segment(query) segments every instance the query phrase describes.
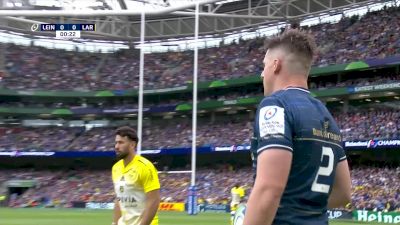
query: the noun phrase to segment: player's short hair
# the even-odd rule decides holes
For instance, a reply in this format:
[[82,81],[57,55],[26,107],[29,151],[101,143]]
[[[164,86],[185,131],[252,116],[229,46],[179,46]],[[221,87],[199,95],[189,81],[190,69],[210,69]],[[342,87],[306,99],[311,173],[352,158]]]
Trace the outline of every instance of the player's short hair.
[[131,140],[136,142],[137,144],[138,142],[138,137],[136,131],[132,128],[128,126],[123,126],[121,127],[120,127],[116,130],[115,135],[118,135],[122,137],[126,137]]
[[278,36],[265,40],[265,45],[266,49],[272,50],[274,49],[281,48],[288,52],[296,55],[298,59],[305,62],[309,68],[311,66],[312,62],[317,49],[315,41],[313,37],[309,34],[304,31],[297,29],[286,29],[283,33]]

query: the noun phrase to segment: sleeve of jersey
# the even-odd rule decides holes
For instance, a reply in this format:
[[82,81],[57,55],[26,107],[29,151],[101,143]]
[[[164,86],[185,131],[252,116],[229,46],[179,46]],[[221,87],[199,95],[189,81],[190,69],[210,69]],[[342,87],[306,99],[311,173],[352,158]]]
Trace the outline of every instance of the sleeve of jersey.
[[158,189],[160,189],[160,185],[158,177],[157,171],[153,165],[150,165],[146,167],[143,167],[141,175],[142,185],[143,183],[143,188],[145,193]]
[[265,98],[261,103],[257,114],[256,121],[258,128],[258,139],[257,154],[269,149],[280,149],[289,151],[293,153],[292,132],[292,122],[287,110],[274,98]]
[[343,148],[339,148],[338,153],[339,162],[343,161],[347,159],[347,157]]
[[240,191],[240,197],[244,197],[245,196],[245,192],[243,188],[241,188]]

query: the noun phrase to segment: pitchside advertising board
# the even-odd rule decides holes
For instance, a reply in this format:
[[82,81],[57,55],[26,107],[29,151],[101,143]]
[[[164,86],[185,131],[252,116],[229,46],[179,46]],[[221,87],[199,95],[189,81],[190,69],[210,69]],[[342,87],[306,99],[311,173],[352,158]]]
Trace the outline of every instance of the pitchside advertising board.
[[394,89],[399,89],[400,87],[400,82],[394,82],[396,83],[392,83],[373,85],[365,86],[353,87],[349,87],[348,90],[350,93],[367,92],[376,91],[380,91]]
[[352,215],[351,211],[339,210],[328,210],[327,212],[329,220],[330,219],[352,219]]
[[[185,205],[184,203],[174,202],[161,202],[159,206],[159,211],[178,211],[180,212],[185,211]],[[114,207],[114,203],[106,203],[92,202],[88,202],[85,204],[85,208],[90,209],[113,209]],[[79,203],[76,203],[78,209],[82,207],[78,207]]]
[[[328,210],[327,212],[329,220],[330,219],[352,219],[352,213],[348,211],[342,210]],[[244,220],[244,216],[246,211],[246,207],[245,204],[240,204],[235,214],[233,221],[233,225],[242,225]]]
[[[360,210],[351,211],[341,210],[327,210],[328,218],[332,220],[341,219],[349,220],[352,219],[356,221],[365,222],[374,222],[390,224],[400,224],[400,212],[379,212]],[[161,202],[159,207],[159,211],[185,211],[185,203],[171,202]],[[107,203],[87,202],[85,205],[79,206],[78,202],[75,207],[91,209],[114,209],[114,203]],[[229,213],[229,205],[209,205],[206,207],[203,205],[199,205],[200,212],[206,211],[223,212]],[[240,204],[236,212],[234,219],[234,225],[242,225],[244,217],[246,210],[245,204]],[[191,209],[186,208],[187,212]]]
[[353,211],[353,216],[354,220],[358,221],[367,222],[376,222],[390,224],[400,224],[400,212],[379,212],[360,210],[355,210],[357,211]]
[[344,142],[344,147],[347,149],[366,149],[385,148],[399,148],[400,146],[400,140],[398,139],[388,139],[386,140],[378,140],[358,141],[348,141]]
[[[88,157],[114,157],[116,152],[112,151],[51,151],[38,151],[34,149],[27,149],[27,151],[0,151],[0,156],[19,157]],[[357,150],[380,149],[400,149],[400,139],[374,139],[376,140],[356,141],[347,141],[343,142],[343,145],[346,150]],[[230,146],[203,146],[197,147],[197,153],[199,154],[221,152],[235,152],[250,151],[250,145],[232,145]],[[191,148],[187,147],[183,147],[181,148],[167,148],[147,150],[142,150],[142,155],[178,155],[191,154]]]

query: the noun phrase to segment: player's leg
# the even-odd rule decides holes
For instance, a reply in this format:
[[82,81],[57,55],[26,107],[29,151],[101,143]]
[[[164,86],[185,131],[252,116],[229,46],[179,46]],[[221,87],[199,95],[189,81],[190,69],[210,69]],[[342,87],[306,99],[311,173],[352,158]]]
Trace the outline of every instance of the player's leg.
[[242,225],[243,223],[246,209],[246,205],[242,203],[236,206],[235,215],[234,213],[233,221],[232,225]]
[[231,202],[230,207],[231,213],[230,211],[231,215],[231,223],[229,224],[233,225],[235,215],[238,204],[236,203]]

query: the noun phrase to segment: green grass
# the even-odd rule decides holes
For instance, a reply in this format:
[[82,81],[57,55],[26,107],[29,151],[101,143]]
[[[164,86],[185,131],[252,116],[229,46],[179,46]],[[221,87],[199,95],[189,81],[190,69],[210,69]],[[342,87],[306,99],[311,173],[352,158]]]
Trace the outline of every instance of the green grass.
[[[69,209],[20,209],[0,208],[0,225],[111,225],[112,210],[91,210]],[[178,212],[159,212],[160,221],[160,225],[229,225],[229,214],[221,213],[202,213],[196,216],[188,216],[187,214]],[[332,221],[330,225],[342,225],[363,224],[367,223],[359,223],[351,221]],[[378,223],[368,223],[368,225],[378,225]]]

